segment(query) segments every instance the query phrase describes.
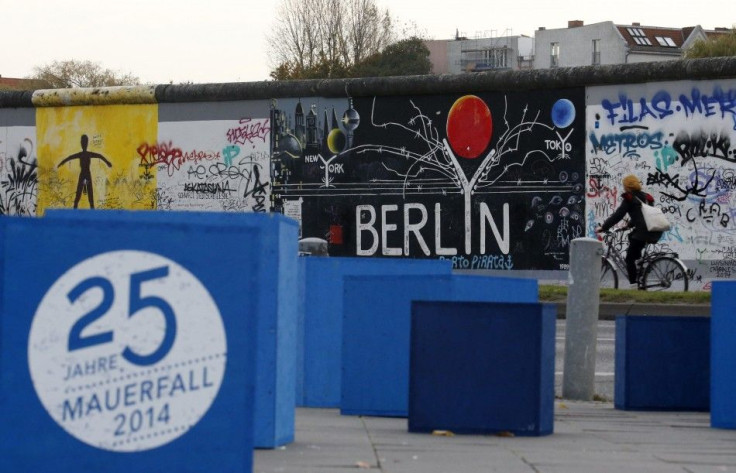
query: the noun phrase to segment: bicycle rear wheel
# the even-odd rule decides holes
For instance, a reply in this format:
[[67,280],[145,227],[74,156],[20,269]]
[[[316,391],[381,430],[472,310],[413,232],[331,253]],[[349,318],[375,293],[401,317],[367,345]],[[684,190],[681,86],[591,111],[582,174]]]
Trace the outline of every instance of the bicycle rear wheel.
[[642,281],[645,290],[660,291],[664,290],[681,291],[688,291],[688,282],[687,271],[683,264],[675,258],[667,256],[662,256],[656,258],[648,264],[642,277]]
[[600,283],[600,288],[607,288],[618,289],[618,274],[609,260],[605,258],[602,258],[601,276]]

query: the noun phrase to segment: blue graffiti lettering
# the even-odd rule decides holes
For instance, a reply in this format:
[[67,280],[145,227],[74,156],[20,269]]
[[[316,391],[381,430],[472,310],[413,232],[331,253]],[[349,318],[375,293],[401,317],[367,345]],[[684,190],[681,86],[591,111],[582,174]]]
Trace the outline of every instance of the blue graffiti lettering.
[[470,269],[490,269],[509,270],[513,269],[513,261],[511,255],[473,255],[471,261]]
[[664,173],[672,165],[679,159],[677,152],[673,148],[669,146],[665,146],[661,151],[655,151],[654,155],[656,159],[656,169]]
[[701,189],[700,197],[702,197],[701,204],[706,201],[710,202],[715,201],[720,197],[726,196],[730,194],[730,189],[724,188],[719,185],[722,181],[720,176],[715,169],[702,169],[694,171],[690,174],[689,179],[692,184],[701,182],[701,179],[707,182],[706,186]]
[[[645,97],[638,99],[638,107],[635,107],[634,101],[630,99],[624,94],[619,95],[618,102],[612,102],[606,98],[601,101],[601,105],[606,111],[606,117],[610,122],[611,125],[620,124],[633,124],[643,121],[648,115],[655,119],[662,119],[675,112],[671,109],[672,100],[670,94],[665,91],[656,92],[649,104]],[[621,113],[616,113],[620,109]]]
[[721,119],[729,115],[736,115],[736,90],[732,89],[724,92],[722,88],[716,85],[711,95],[703,94],[698,88],[693,88],[689,97],[683,94],[680,95],[679,100],[687,117],[697,114],[701,114],[707,117],[715,115],[720,112]]
[[648,132],[641,132],[637,133],[631,132],[614,133],[597,136],[595,133],[591,133],[589,138],[593,146],[595,152],[602,151],[608,155],[616,153],[621,154],[626,157],[640,156],[638,151],[643,149],[656,150],[662,148],[663,132],[650,133]]
[[706,93],[697,88],[693,88],[689,93],[679,94],[678,99],[679,104],[673,107],[673,100],[671,94],[664,90],[657,91],[651,96],[651,100],[647,97],[641,97],[637,99],[630,98],[625,94],[621,94],[614,100],[605,99],[601,100],[601,105],[605,112],[605,119],[612,125],[630,125],[643,122],[646,118],[657,119],[661,120],[676,113],[684,113],[688,118],[697,115],[708,117],[719,115],[724,119],[728,116],[733,117],[734,127],[736,131],[736,89],[725,90],[719,85],[714,85],[712,93]]
[[652,108],[653,108],[657,111],[659,115],[659,119],[663,119],[667,116],[674,114],[674,112],[671,107],[672,101],[671,97],[669,93],[665,91],[660,91],[655,93],[651,101]]
[[660,243],[668,242],[670,241],[674,241],[682,243],[683,239],[680,233],[679,225],[673,225],[669,231],[664,232],[660,240]]
[[228,167],[232,166],[233,160],[240,152],[240,147],[235,145],[229,145],[224,148],[222,152],[224,159],[224,164]]

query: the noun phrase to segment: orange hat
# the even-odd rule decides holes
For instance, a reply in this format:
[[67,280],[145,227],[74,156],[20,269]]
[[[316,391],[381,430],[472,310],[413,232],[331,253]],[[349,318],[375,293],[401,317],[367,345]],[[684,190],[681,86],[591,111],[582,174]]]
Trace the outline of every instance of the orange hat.
[[622,181],[625,191],[629,192],[634,191],[640,191],[642,187],[641,182],[637,176],[631,174],[624,177]]

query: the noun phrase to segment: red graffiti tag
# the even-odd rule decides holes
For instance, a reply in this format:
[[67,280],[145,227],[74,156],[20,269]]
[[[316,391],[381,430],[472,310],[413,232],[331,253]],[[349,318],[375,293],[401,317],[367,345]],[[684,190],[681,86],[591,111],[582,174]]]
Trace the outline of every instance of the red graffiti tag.
[[136,149],[141,159],[140,164],[146,167],[150,167],[155,165],[162,164],[166,165],[171,176],[174,170],[178,170],[184,162],[183,153],[181,149],[173,146],[171,141],[168,143],[159,143],[151,145],[147,143],[143,143]]
[[168,143],[159,143],[152,145],[145,143],[136,148],[141,160],[140,165],[147,167],[158,165],[164,165],[167,169],[168,175],[172,176],[174,172],[179,170],[184,163],[189,162],[193,162],[197,163],[206,160],[218,160],[222,157],[220,152],[194,150],[184,153],[181,148],[175,147],[170,140]]
[[228,130],[226,135],[228,140],[231,144],[244,144],[247,142],[252,143],[257,140],[265,141],[270,132],[269,119],[264,119],[256,121],[250,118],[242,118],[239,122],[241,126]]

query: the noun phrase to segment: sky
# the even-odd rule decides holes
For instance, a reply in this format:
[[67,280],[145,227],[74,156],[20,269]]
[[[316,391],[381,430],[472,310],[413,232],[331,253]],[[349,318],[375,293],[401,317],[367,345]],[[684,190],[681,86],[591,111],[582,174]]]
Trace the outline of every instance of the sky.
[[[0,76],[21,78],[31,76],[35,67],[66,60],[92,61],[121,74],[132,74],[148,84],[245,82],[268,80],[273,65],[269,62],[266,37],[275,23],[279,0],[125,0],[116,2],[103,0],[0,0]],[[452,39],[457,31],[468,38],[514,35],[532,36],[539,27],[550,29],[566,27],[569,20],[581,20],[588,24],[606,21],[622,24],[640,23],[645,26],[685,27],[699,24],[705,28],[732,27],[736,24],[736,9],[732,0],[710,0],[701,4],[687,0],[672,0],[666,3],[637,0],[582,1],[578,0],[510,0],[503,2],[484,0],[375,0],[380,7],[386,8],[399,25],[405,25],[429,39]]]

